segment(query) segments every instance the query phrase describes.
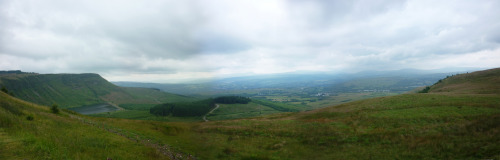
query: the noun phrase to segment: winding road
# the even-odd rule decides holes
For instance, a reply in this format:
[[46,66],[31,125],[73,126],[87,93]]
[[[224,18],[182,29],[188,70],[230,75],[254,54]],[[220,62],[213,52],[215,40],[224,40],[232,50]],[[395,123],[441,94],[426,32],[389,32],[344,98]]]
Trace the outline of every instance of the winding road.
[[210,114],[215,110],[218,109],[219,105],[217,104],[216,103],[216,107],[210,111],[205,115],[203,116],[203,120],[206,122],[210,121],[206,119],[206,116]]

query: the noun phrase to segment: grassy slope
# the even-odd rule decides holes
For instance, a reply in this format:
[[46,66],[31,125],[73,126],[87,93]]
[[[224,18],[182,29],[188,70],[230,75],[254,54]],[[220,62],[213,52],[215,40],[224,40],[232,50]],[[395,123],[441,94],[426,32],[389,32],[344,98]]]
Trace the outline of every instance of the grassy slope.
[[443,81],[432,86],[429,92],[440,93],[450,92],[456,94],[496,94],[500,93],[500,68],[495,68],[497,69],[493,69],[475,72],[467,74],[462,74],[453,76],[449,78],[442,80]]
[[[0,149],[0,159],[104,159],[108,158],[119,159],[167,159],[153,148],[148,147],[119,135],[112,133],[100,128],[82,123],[82,121],[78,119],[79,115],[72,115],[63,111],[58,114],[54,114],[50,112],[48,107],[41,106],[14,98],[0,92]],[[30,121],[25,118],[30,115],[35,119]]]
[[152,114],[151,115],[149,110],[123,110],[119,111],[106,113],[101,113],[89,115],[95,117],[116,118],[132,119],[137,120],[150,120],[159,121],[178,122],[198,122],[203,121],[202,117],[200,116],[188,117],[184,117],[164,116],[156,116]]
[[390,96],[399,94],[400,93],[388,92],[362,92],[360,93],[340,93],[334,96],[327,97],[322,100],[307,103],[308,107],[308,110],[316,109],[320,108],[329,107],[333,105],[337,105],[349,102],[360,100],[373,98],[386,96]]
[[104,79],[97,74],[2,74],[0,77],[0,84],[3,85],[16,96],[24,100],[44,105],[50,105],[56,102],[62,108],[68,108],[101,103],[111,103],[119,105],[124,104],[130,108],[145,108],[161,103],[179,101],[187,101],[193,98],[162,92],[158,90],[145,88],[130,88],[118,87]]
[[[275,114],[257,118],[196,123],[149,122],[119,119],[104,119],[108,123],[132,130],[136,130],[155,137],[205,159],[425,159],[429,158],[444,159],[500,159],[500,93],[487,91],[485,95],[475,91],[470,94],[450,92],[445,92],[422,94],[407,94],[363,100],[307,112]],[[477,85],[481,86],[485,85],[496,87],[495,81],[481,80]],[[455,77],[451,77],[448,81],[459,81]],[[471,79],[482,79],[472,75]],[[489,88],[488,90],[496,91],[498,88]],[[491,77],[500,77],[498,73]],[[470,88],[479,87],[464,85]]]

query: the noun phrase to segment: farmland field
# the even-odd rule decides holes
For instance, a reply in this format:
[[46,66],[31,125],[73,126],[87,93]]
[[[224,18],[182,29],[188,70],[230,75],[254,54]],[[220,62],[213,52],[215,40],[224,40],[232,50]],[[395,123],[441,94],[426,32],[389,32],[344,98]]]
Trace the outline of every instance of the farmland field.
[[233,119],[246,118],[253,117],[270,114],[275,113],[279,113],[280,111],[275,110],[272,108],[262,105],[250,102],[249,104],[219,104],[220,106],[219,108],[207,116],[207,119],[212,120],[218,120]]

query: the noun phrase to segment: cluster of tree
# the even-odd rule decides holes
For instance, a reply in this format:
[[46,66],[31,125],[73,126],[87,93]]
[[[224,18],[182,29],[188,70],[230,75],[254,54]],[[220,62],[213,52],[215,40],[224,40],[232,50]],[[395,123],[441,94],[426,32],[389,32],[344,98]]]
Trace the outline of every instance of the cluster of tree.
[[430,86],[426,86],[425,88],[418,92],[421,93],[428,93],[430,89]]
[[218,97],[214,99],[215,103],[230,104],[238,104],[236,103],[243,104],[248,104],[251,100],[251,99],[247,97],[235,96],[221,96],[223,97]]
[[12,96],[14,96],[14,93],[10,91],[9,91],[5,88],[6,87],[2,85],[1,89],[0,90],[3,92]]
[[150,109],[150,113],[154,115],[163,116],[168,116],[170,115],[178,117],[200,116],[201,116],[207,113],[213,108],[215,107],[215,101],[212,99],[205,99],[207,100],[203,100],[194,102],[186,102],[168,103],[162,104],[155,106]]
[[150,108],[150,113],[154,115],[163,116],[169,116],[169,115],[178,117],[201,116],[207,113],[214,108],[216,103],[227,104],[234,104],[238,103],[243,104],[248,104],[251,100],[250,98],[238,96],[223,96],[219,97],[212,99],[212,98],[199,101],[191,102],[185,102],[167,103],[158,105]]
[[57,114],[59,113],[59,109],[57,104],[53,104],[51,107],[51,109],[52,113]]

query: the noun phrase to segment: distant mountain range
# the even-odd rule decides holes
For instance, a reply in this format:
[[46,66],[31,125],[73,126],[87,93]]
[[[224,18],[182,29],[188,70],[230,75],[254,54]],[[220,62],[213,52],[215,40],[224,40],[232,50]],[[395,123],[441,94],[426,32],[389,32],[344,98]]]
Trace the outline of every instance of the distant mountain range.
[[138,82],[128,82],[124,81],[118,82],[111,82],[119,86],[128,87],[136,87],[157,88],[167,92],[186,95],[205,95],[226,93],[233,94],[231,91],[236,91],[269,88],[281,88],[285,89],[296,88],[323,88],[322,90],[328,92],[355,92],[361,90],[390,90],[400,92],[409,91],[418,87],[430,85],[438,80],[450,75],[467,72],[468,71],[458,72],[450,72],[440,73],[436,70],[427,71],[423,70],[405,69],[406,70],[386,71],[367,71],[349,74],[347,73],[338,74],[324,73],[308,73],[304,72],[296,73],[288,73],[250,76],[226,78],[203,83],[177,84],[146,83]]

